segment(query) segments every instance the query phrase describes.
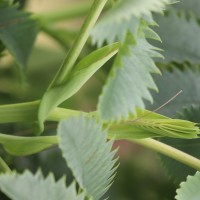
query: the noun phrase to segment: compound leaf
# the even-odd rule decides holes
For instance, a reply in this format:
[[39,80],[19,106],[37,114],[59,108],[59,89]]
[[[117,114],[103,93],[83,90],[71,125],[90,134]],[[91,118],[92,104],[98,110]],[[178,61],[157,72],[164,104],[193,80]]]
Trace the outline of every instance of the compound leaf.
[[177,114],[176,113],[182,111],[183,107],[187,107],[191,105],[191,104],[196,105],[200,104],[199,98],[200,100],[200,74],[199,69],[195,69],[194,67],[185,66],[187,67],[182,70],[178,69],[173,65],[171,65],[172,67],[172,71],[170,72],[166,70],[162,71],[162,76],[155,76],[154,79],[159,91],[159,94],[153,91],[152,90],[152,94],[154,101],[154,102],[153,106],[149,104],[148,103],[147,108],[151,110],[156,108],[160,106],[164,103],[170,98],[174,96],[175,94],[181,90],[184,91],[166,106],[159,110],[158,112],[169,117],[173,117]]
[[70,77],[62,84],[49,89],[44,95],[41,101],[38,115],[39,121],[41,128],[43,127],[43,122],[49,114],[53,109],[64,101],[66,100],[76,93],[97,70],[101,67],[112,57],[118,52],[118,47],[119,47],[118,43],[114,43],[116,44],[109,45],[95,51],[80,61],[71,73]]
[[[140,26],[141,19],[143,19],[152,25],[155,24],[151,16],[151,12],[153,11],[157,12],[161,12],[164,8],[166,4],[172,3],[172,1],[168,0],[164,0],[160,1],[156,0],[151,0],[147,2],[145,2],[142,0],[120,0],[99,20],[91,32],[92,41],[93,45],[97,43],[97,46],[102,46],[102,44],[106,41],[109,45],[117,40],[123,42],[126,36],[127,32],[131,32],[133,35],[137,35],[138,30]],[[153,33],[155,39],[161,40],[160,39],[157,34]]]
[[[182,13],[179,15],[174,11],[171,10],[169,13],[164,16],[159,16],[155,17],[155,21],[159,24],[159,26],[154,28],[154,29],[158,34],[161,38],[162,42],[155,45],[165,50],[163,54],[165,58],[164,62],[169,62],[174,61],[182,63],[185,61],[189,61],[191,63],[196,64],[200,63],[200,42],[199,38],[200,32],[200,27],[198,23],[194,17],[190,17],[188,20],[185,15]],[[163,60],[162,61],[159,62],[163,62]]]
[[98,109],[100,114],[100,118],[104,121],[118,121],[124,118],[128,118],[129,113],[136,114],[136,107],[144,109],[143,99],[149,100],[151,102],[153,101],[149,89],[157,90],[157,88],[150,73],[159,73],[159,70],[153,62],[152,57],[158,57],[161,55],[156,51],[156,48],[152,46],[147,42],[145,38],[140,38],[135,41],[132,35],[128,34],[125,42],[120,49],[119,53],[115,61],[111,71],[108,78],[107,82],[104,87],[98,103]]
[[101,125],[97,123],[94,119],[81,116],[79,117],[73,117],[67,120],[61,121],[58,128],[59,143],[59,147],[61,148],[63,155],[68,165],[71,169],[75,177],[81,188],[85,189],[86,193],[90,197],[94,200],[98,200],[101,196],[102,197],[109,187],[113,179],[113,175],[115,171],[116,167],[114,167],[116,160],[112,160],[115,154],[115,150],[111,152],[112,145],[112,141],[106,142],[106,132],[102,131]]
[[107,13],[108,16],[112,16],[112,15],[116,16],[115,19],[119,21],[122,20],[130,18],[133,15],[139,17],[139,18],[143,16],[151,16],[151,12],[162,12],[167,4],[175,3],[177,1],[171,0],[151,0],[147,1],[143,0],[119,0],[113,7],[111,11]]
[[175,198],[177,199],[175,200],[196,200],[200,199],[200,192],[199,188],[200,182],[200,172],[195,172],[197,173],[193,176],[188,176],[186,182],[182,182],[179,189],[176,190],[177,194]]
[[5,1],[1,1],[0,4],[0,39],[1,41],[15,58],[17,63],[23,68],[27,65],[27,61],[31,51],[38,30],[36,21],[30,18],[30,14],[28,14],[22,11],[18,10],[16,6],[14,5],[9,5],[9,3]]
[[4,193],[13,200],[42,200],[46,199],[51,200],[67,200],[65,199],[74,200],[84,200],[84,195],[82,194],[78,195],[77,196],[75,183],[72,184],[67,188],[65,184],[65,178],[60,179],[57,183],[55,180],[53,174],[49,174],[45,179],[39,169],[35,175],[28,171],[26,171],[22,174],[18,174],[15,172],[13,172],[5,174],[0,174],[0,188],[3,193]]
[[10,154],[17,156],[23,156],[33,154],[39,152],[52,146],[58,143],[57,138],[56,136],[52,136],[36,137],[25,137],[8,135],[4,134],[0,134],[0,144],[2,144],[5,150]]
[[[194,175],[195,171],[195,170],[174,160],[164,156],[160,155],[160,158],[163,165],[166,170],[172,179],[179,183],[185,180],[185,178],[189,175]],[[191,155],[199,159],[200,159],[200,139],[191,139],[189,140],[183,139],[163,138],[160,140],[164,143],[168,143],[167,144]],[[200,107],[193,106],[183,110],[184,111],[177,116],[181,119],[188,120],[198,123],[199,123],[200,119]]]
[[176,9],[180,11],[184,11],[186,13],[193,13],[193,15],[199,19],[200,17],[200,11],[199,13],[200,7],[200,1],[198,0],[189,0],[191,1],[185,0],[181,0],[180,2],[172,6]]

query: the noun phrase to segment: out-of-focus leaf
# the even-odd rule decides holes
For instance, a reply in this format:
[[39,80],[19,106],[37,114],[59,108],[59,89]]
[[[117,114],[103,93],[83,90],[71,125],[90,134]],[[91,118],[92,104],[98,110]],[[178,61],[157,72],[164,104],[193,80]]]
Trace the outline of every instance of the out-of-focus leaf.
[[61,28],[57,28],[53,26],[47,25],[43,25],[41,28],[41,30],[50,36],[56,41],[60,44],[61,48],[62,46],[64,50],[68,51],[69,49],[70,44],[72,43],[72,38],[73,40],[76,34],[68,32],[67,30]]
[[[194,175],[195,171],[195,170],[176,161],[167,157],[160,155],[160,158],[163,165],[172,179],[179,183],[185,180],[185,178],[189,175]],[[168,144],[169,145],[189,154],[199,159],[200,159],[200,139],[189,139],[191,140],[185,139],[178,139],[166,138],[162,138],[161,141]],[[184,111],[178,115],[179,118],[192,121],[199,123],[200,121],[200,107],[189,107],[191,108],[184,109]]]
[[129,18],[133,15],[138,17],[147,16],[151,16],[151,12],[162,12],[167,4],[175,3],[177,1],[173,0],[147,0],[149,1],[141,0],[119,0],[113,7],[111,11],[107,13],[108,16],[112,16],[112,15],[116,16],[116,21],[119,20],[121,20]]
[[183,11],[186,13],[190,13],[189,14],[193,13],[195,16],[196,17],[199,19],[200,19],[200,11],[199,13],[200,7],[200,1],[198,0],[180,0],[177,4],[173,5],[174,8],[178,10]]
[[45,149],[49,148],[54,145],[58,143],[57,138],[56,136],[52,136],[36,137],[24,137],[8,135],[4,134],[0,134],[0,144],[2,144],[5,150],[10,154],[17,156],[23,156],[32,154],[37,153]]
[[188,176],[186,182],[182,182],[180,186],[180,189],[176,190],[177,194],[175,198],[177,199],[175,200],[196,200],[200,199],[200,192],[199,188],[200,182],[200,172],[195,172],[197,173],[193,176]]
[[198,69],[191,68],[187,67],[182,71],[173,66],[172,71],[173,72],[164,71],[162,72],[162,76],[158,76],[154,77],[154,79],[159,91],[159,93],[154,92],[152,91],[154,102],[153,106],[149,104],[147,106],[148,109],[153,110],[158,107],[159,107],[168,100],[181,90],[184,91],[167,105],[163,107],[158,112],[169,117],[174,117],[176,113],[182,111],[183,107],[187,107],[193,104],[194,105],[198,105],[200,102],[200,73]]
[[44,95],[41,101],[39,111],[38,117],[41,129],[43,127],[43,123],[44,121],[52,110],[61,103],[69,98],[77,92],[88,80],[96,71],[106,63],[109,59],[115,55],[118,51],[119,46],[118,43],[114,43],[116,44],[109,45],[95,51],[80,61],[71,73],[70,77],[63,84],[55,86],[54,87],[49,89]]
[[84,194],[82,193],[78,195],[77,195],[75,183],[72,184],[68,187],[66,187],[65,182],[65,178],[63,178],[56,182],[54,178],[53,174],[49,174],[46,178],[44,178],[40,170],[34,175],[28,171],[26,171],[22,174],[18,174],[15,172],[0,175],[0,188],[2,192],[3,192],[9,197],[13,200],[47,200],[68,200],[66,199],[73,200],[84,200]]
[[169,62],[174,61],[182,63],[182,62],[187,61],[194,64],[199,64],[200,62],[200,42],[199,38],[200,32],[200,27],[198,23],[194,17],[189,17],[191,18],[187,19],[183,12],[179,16],[175,11],[171,11],[164,16],[157,15],[154,19],[157,22],[159,26],[155,27],[154,29],[159,36],[161,37],[162,43],[160,43],[156,44],[156,46],[163,49],[164,50],[163,54],[165,58],[164,60],[160,60],[160,62]]
[[27,65],[27,61],[29,56],[35,39],[38,31],[36,21],[30,18],[30,14],[28,14],[22,11],[18,10],[16,6],[14,5],[9,5],[9,3],[5,1],[1,1],[0,4],[0,40],[15,58],[17,63],[23,68]]
[[81,188],[85,189],[87,194],[91,199],[96,200],[100,199],[109,188],[113,179],[113,175],[115,172],[116,167],[114,167],[117,159],[113,160],[116,151],[111,151],[113,142],[112,141],[106,142],[106,133],[102,130],[102,126],[95,121],[94,119],[86,117],[81,116],[79,117],[73,117],[67,120],[61,121],[58,128],[59,146],[68,165],[71,169],[75,177]]

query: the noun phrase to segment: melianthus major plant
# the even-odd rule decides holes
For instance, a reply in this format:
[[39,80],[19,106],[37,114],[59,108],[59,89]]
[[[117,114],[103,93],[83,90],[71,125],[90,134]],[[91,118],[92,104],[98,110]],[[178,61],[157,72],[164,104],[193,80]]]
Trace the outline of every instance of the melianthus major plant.
[[[22,174],[10,169],[9,165],[1,157],[0,162],[1,173],[0,178],[0,187],[2,192],[12,199],[18,200],[27,199],[81,199],[89,199],[94,200],[102,198],[112,183],[118,166],[115,156],[116,150],[112,150],[113,140],[125,139],[149,148],[178,161],[198,171],[200,170],[200,163],[199,156],[188,150],[187,145],[193,145],[198,143],[199,130],[198,125],[199,109],[195,107],[188,108],[175,119],[171,118],[176,103],[179,110],[186,106],[191,106],[191,102],[184,104],[188,96],[182,95],[170,104],[171,108],[167,107],[161,110],[165,115],[157,114],[146,101],[153,103],[158,107],[179,91],[188,86],[187,77],[196,80],[192,88],[195,98],[198,102],[198,95],[193,91],[198,84],[199,45],[196,34],[200,31],[198,22],[199,14],[195,9],[200,7],[199,1],[184,1],[173,6],[174,0],[120,0],[116,1],[98,0],[80,5],[81,9],[76,9],[70,13],[70,9],[47,15],[31,15],[19,9],[17,4],[11,1],[1,0],[0,5],[0,42],[1,55],[6,48],[14,58],[22,72],[25,67],[36,36],[39,30],[44,32],[52,37],[67,50],[66,39],[69,33],[53,28],[53,24],[62,20],[84,15],[88,13],[86,18],[81,28],[57,73],[56,73],[41,99],[35,101],[0,105],[0,123],[35,123],[32,133],[36,134],[31,137],[25,137],[0,133],[0,142],[7,153],[16,156],[24,156],[34,154],[57,145],[62,152],[63,156],[74,176],[74,182],[66,188],[64,176],[60,181],[55,181],[54,175],[50,174],[45,179],[39,169],[34,176],[28,169]],[[63,108],[58,106],[79,91],[86,82],[109,60],[113,61],[112,66],[98,101],[97,110],[89,113],[77,110]],[[181,188],[177,190],[176,200],[197,199],[200,195],[198,188],[200,184],[199,171],[193,176],[188,178],[187,182],[181,184]],[[183,169],[175,162],[161,156],[162,161],[171,173],[183,172],[186,177],[189,173],[187,169]],[[59,122],[56,134],[49,136],[42,135],[45,129],[45,121]],[[95,50],[78,60],[83,49],[90,36],[91,43],[95,46]],[[183,35],[185,34],[194,39],[185,41]],[[163,17],[161,17],[167,4],[169,8]],[[187,7],[194,11],[193,16],[187,11]],[[158,93],[151,93],[150,90],[161,91]],[[181,145],[182,151],[175,147]],[[153,74],[160,74],[163,70],[162,76]],[[149,110],[145,110],[145,103]],[[75,181],[79,185],[77,190]],[[164,68],[170,69],[164,72]],[[156,27],[157,22],[160,26]]]

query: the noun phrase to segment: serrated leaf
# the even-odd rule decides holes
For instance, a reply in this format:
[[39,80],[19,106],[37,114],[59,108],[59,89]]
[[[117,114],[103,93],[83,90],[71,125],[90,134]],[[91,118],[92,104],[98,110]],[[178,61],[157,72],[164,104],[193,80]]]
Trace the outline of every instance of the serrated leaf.
[[34,137],[25,137],[8,135],[4,134],[0,134],[0,144],[2,144],[5,150],[10,154],[17,156],[23,156],[32,154],[37,153],[45,149],[49,148],[54,145],[57,144],[57,137],[55,136]]
[[132,16],[128,21],[127,19],[122,21],[115,21],[117,16],[113,15],[112,16],[108,18],[106,17],[97,22],[97,23],[91,32],[92,44],[97,44],[98,47],[102,46],[104,42],[107,42],[108,44],[112,44],[112,43],[117,41],[124,42],[124,40],[126,37],[128,31],[135,35],[137,35],[137,32],[140,25],[140,19],[139,19],[134,16]]
[[180,2],[172,6],[176,8],[175,9],[182,11],[183,11],[190,14],[191,13],[192,13],[196,16],[194,17],[200,18],[200,11],[199,13],[200,7],[200,1],[198,0],[180,0]]
[[128,19],[133,15],[137,17],[147,16],[151,16],[151,12],[162,12],[167,4],[173,3],[176,1],[172,0],[147,0],[149,1],[143,0],[119,0],[106,15],[108,16],[106,17],[114,15],[117,18],[114,20],[118,21],[126,19]]
[[59,147],[61,148],[63,155],[68,165],[71,169],[75,177],[81,188],[85,189],[86,193],[90,197],[94,200],[97,200],[104,195],[104,194],[108,189],[113,179],[113,174],[116,172],[114,166],[116,162],[113,158],[115,154],[115,150],[111,152],[112,145],[113,143],[111,141],[107,142],[106,139],[106,132],[102,131],[102,126],[95,121],[94,119],[81,116],[79,117],[73,117],[68,120],[64,120],[60,122],[58,129],[58,135],[60,139],[59,143]]
[[49,89],[44,95],[41,101],[38,116],[38,118],[41,128],[43,127],[43,123],[46,118],[53,109],[64,101],[66,100],[76,93],[97,70],[101,67],[112,57],[118,52],[118,43],[114,43],[116,44],[109,45],[95,51],[89,55],[79,62],[72,72],[68,80],[62,84]]
[[199,200],[200,198],[200,192],[199,188],[200,184],[200,172],[195,172],[197,173],[193,176],[188,176],[186,182],[182,182],[180,186],[182,186],[177,191],[176,190],[177,194],[175,198],[177,199],[175,200]]
[[154,101],[154,102],[153,106],[149,104],[147,105],[146,103],[148,109],[152,110],[160,106],[172,97],[178,92],[182,89],[183,92],[167,105],[162,108],[158,112],[169,117],[174,117],[177,112],[181,111],[183,107],[187,107],[193,104],[198,105],[200,101],[199,102],[200,96],[200,74],[199,70],[188,66],[182,70],[177,69],[175,66],[171,65],[172,67],[172,72],[166,71],[166,70],[162,72],[162,77],[160,76],[155,76],[154,79],[159,91],[159,93],[153,92],[152,90],[152,94]]
[[[162,163],[164,167],[172,179],[179,183],[185,180],[185,178],[189,175],[194,175],[195,171],[195,170],[174,160],[164,156],[160,155],[159,154]],[[162,138],[161,141],[184,152],[185,152],[199,159],[200,159],[200,139],[192,139],[190,140],[182,139]],[[199,123],[200,119],[200,110],[199,106],[197,107],[191,107],[183,110],[183,112],[178,115],[178,118],[186,120],[189,120],[194,122]]]
[[37,34],[38,29],[37,28],[36,21],[30,18],[30,14],[28,14],[22,11],[18,10],[16,6],[14,5],[9,5],[9,3],[5,1],[1,1],[0,4],[0,39],[10,52],[15,58],[17,63],[23,68],[27,65],[27,61],[29,56],[35,39]]
[[[97,46],[102,46],[105,41],[109,44],[110,44],[116,41],[124,42],[125,37],[126,39],[127,32],[129,32],[133,34],[133,35],[137,35],[138,32],[141,25],[141,21],[144,20],[150,24],[150,25],[154,25],[156,24],[152,18],[151,15],[151,11],[150,7],[152,8],[155,6],[153,1],[144,2],[140,1],[130,0],[122,0],[124,1],[120,1],[110,10],[100,19],[92,30],[91,33],[92,40],[92,44],[97,44]],[[153,36],[155,40],[160,40],[159,36],[154,32],[150,29],[149,28],[145,31],[151,34],[151,38]],[[144,12],[143,14],[142,11],[138,9],[138,7],[142,9],[143,11],[148,13],[148,16],[144,16]],[[159,3],[160,7],[163,2],[159,1]],[[149,6],[150,11],[146,8]],[[158,5],[157,9],[160,10]],[[147,9],[146,11],[143,10]]]
[[120,120],[123,118],[128,118],[129,113],[136,114],[136,107],[144,109],[143,98],[152,102],[153,100],[151,95],[148,89],[158,90],[151,76],[151,73],[159,73],[159,70],[153,62],[152,57],[158,57],[161,55],[156,51],[156,48],[150,45],[144,38],[139,38],[135,42],[131,34],[128,34],[125,42],[121,48],[110,73],[107,82],[104,87],[98,103],[98,109],[100,116],[103,121],[109,121]]
[[43,176],[40,170],[34,175],[28,171],[26,171],[22,174],[18,174],[15,172],[10,173],[6,174],[0,174],[0,188],[2,192],[3,192],[9,197],[13,200],[47,200],[67,200],[65,199],[74,200],[84,200],[84,196],[83,194],[77,195],[75,183],[72,184],[67,188],[65,184],[65,178],[60,179],[58,182],[55,182],[54,176],[50,173],[45,179]]
[[179,138],[197,138],[200,131],[198,127],[197,127],[195,123],[189,121],[177,119],[172,119],[147,110],[144,111],[137,109],[137,115],[133,116],[130,116],[128,120],[116,124],[112,124],[109,129],[109,135],[107,135],[111,138],[115,138],[116,140],[121,139],[137,139],[166,137]]
[[200,63],[200,42],[199,38],[200,32],[200,27],[198,23],[194,17],[190,17],[188,20],[186,17],[183,13],[179,15],[174,11],[171,10],[167,15],[163,16],[159,16],[155,17],[155,21],[157,22],[159,26],[154,28],[154,29],[158,34],[161,38],[162,42],[155,45],[165,50],[163,54],[165,58],[164,60],[160,61],[161,62],[169,62],[174,61],[182,63],[185,61],[189,61],[191,63],[196,64]]

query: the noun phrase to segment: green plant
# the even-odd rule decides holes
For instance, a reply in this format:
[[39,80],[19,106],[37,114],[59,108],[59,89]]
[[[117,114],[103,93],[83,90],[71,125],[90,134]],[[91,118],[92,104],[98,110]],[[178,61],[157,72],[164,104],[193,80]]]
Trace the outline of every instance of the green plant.
[[[200,6],[198,2],[174,4],[174,0],[153,0],[149,1],[133,0],[120,0],[116,1],[96,0],[89,2],[61,11],[44,15],[31,15],[19,9],[19,5],[11,1],[1,0],[0,5],[0,48],[2,57],[6,48],[12,55],[18,65],[13,69],[14,75],[8,78],[3,73],[4,80],[4,88],[0,86],[0,92],[2,92],[2,104],[0,108],[0,124],[17,123],[19,129],[28,127],[31,131],[30,137],[14,134],[0,133],[0,142],[4,149],[0,162],[0,190],[9,197],[16,200],[29,199],[85,199],[102,199],[113,181],[118,165],[115,157],[116,151],[112,149],[113,140],[125,139],[156,151],[188,166],[186,170],[181,164],[166,158],[160,155],[161,161],[171,174],[178,172],[184,172],[184,177],[176,176],[182,182],[186,176],[194,172],[188,171],[192,168],[196,171],[200,171],[200,163],[199,156],[194,153],[199,143],[198,136],[200,132],[198,125],[199,115],[198,103],[192,107],[185,109],[183,113],[173,119],[174,109],[179,110],[186,106],[191,106],[194,97],[194,102],[198,102],[198,92],[193,90],[198,88],[199,74],[199,47],[197,34],[200,30],[198,13],[191,16],[189,10]],[[52,73],[51,81],[46,90],[36,97],[40,100],[29,101],[36,98],[31,96],[31,92],[27,92],[27,85],[25,77],[25,70],[28,58],[36,36],[39,31],[45,32],[61,45],[67,53],[60,68]],[[66,187],[64,177],[57,182],[51,173],[45,178],[39,169],[34,176],[28,169],[21,174],[11,169],[7,163],[14,158],[7,155],[25,156],[37,153],[56,145],[58,146],[74,177],[73,183]],[[105,75],[106,80],[99,98],[96,111],[86,112],[73,109],[66,106],[69,99],[80,90],[83,86],[99,69],[104,80]],[[176,199],[197,199],[200,195],[186,192],[185,188],[192,188],[196,191],[200,182],[198,172],[178,189]],[[74,39],[75,33],[55,26],[56,22],[87,15],[81,28]],[[178,92],[188,87],[192,94],[180,95],[167,106],[160,106]],[[56,133],[50,134],[48,126],[56,124],[51,122],[59,122]],[[161,107],[162,115],[155,112],[146,100],[152,103],[155,101],[154,106]],[[112,67],[109,71],[102,68],[108,62]],[[188,85],[187,79],[194,80],[193,86]],[[92,47],[86,42],[91,35]],[[185,40],[182,33],[194,40]],[[194,150],[188,153],[188,143]],[[4,93],[12,95],[19,98],[10,98]],[[165,49],[163,60],[161,49]],[[89,49],[86,52],[82,51],[84,47]],[[162,10],[168,5],[166,13]],[[178,149],[179,143],[184,151]],[[103,16],[98,19],[103,11]],[[155,24],[160,24],[159,29]],[[41,87],[46,87],[44,82]],[[58,107],[61,103],[63,107]],[[164,16],[160,17],[161,12]],[[184,48],[186,44],[188,48]]]

